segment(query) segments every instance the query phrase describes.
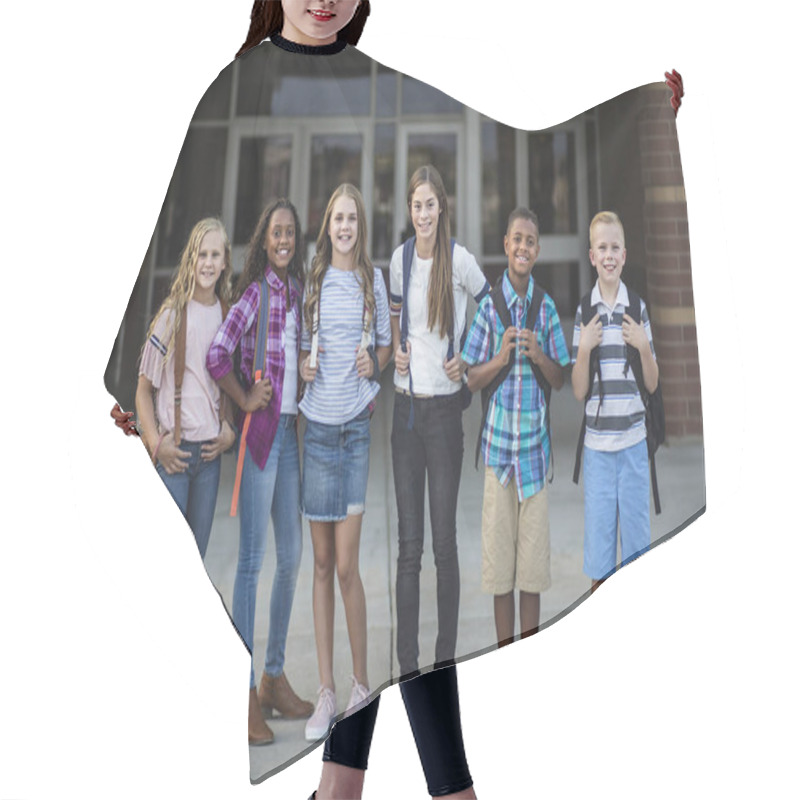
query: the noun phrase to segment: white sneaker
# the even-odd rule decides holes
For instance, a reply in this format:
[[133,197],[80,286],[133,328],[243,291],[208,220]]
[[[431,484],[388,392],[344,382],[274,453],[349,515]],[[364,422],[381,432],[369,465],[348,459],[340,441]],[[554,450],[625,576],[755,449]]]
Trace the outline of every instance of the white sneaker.
[[331,689],[324,687],[319,688],[316,706],[312,715],[308,720],[305,727],[305,739],[308,741],[317,741],[327,735],[329,731],[331,722],[336,713],[336,700],[335,693]]
[[348,716],[364,706],[370,694],[370,690],[358,682],[355,676],[351,676],[353,685],[350,697],[347,706],[345,716]]

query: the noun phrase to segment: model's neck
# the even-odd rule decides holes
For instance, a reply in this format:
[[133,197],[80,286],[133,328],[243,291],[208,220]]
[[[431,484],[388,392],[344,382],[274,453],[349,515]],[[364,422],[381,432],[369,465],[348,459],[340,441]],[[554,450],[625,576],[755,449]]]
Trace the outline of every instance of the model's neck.
[[279,48],[288,52],[311,55],[332,55],[340,52],[346,48],[347,44],[346,40],[335,38],[327,44],[322,44],[320,40],[314,39],[308,43],[304,43],[294,38],[290,38],[282,34],[276,34],[271,37],[271,42]]
[[520,298],[524,298],[527,294],[528,286],[530,278],[530,274],[524,277],[513,274],[509,271],[508,276],[510,282],[516,293]]
[[287,284],[288,268],[286,267],[276,267],[270,263],[270,268],[276,276],[283,284]]
[[417,255],[420,259],[428,260],[433,258],[435,246],[435,240],[422,240],[418,237],[416,241],[415,247]]
[[342,271],[353,271],[355,268],[355,261],[352,253],[345,255],[340,254],[334,251],[331,258],[331,266]]
[[192,299],[201,304],[207,306],[211,306],[215,304],[217,299],[214,286],[207,288],[202,288],[196,285],[192,295]]
[[612,287],[601,283],[599,287],[601,298],[608,307],[613,309],[616,304],[617,297],[619,292],[620,282],[619,280]]

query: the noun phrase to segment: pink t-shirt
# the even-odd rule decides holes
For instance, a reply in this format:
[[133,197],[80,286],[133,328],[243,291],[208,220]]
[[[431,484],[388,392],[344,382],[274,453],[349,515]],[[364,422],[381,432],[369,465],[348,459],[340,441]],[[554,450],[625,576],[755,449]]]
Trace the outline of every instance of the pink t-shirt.
[[[187,307],[186,368],[182,384],[181,435],[183,440],[198,442],[215,438],[220,431],[219,414],[220,393],[218,386],[206,370],[206,356],[213,338],[222,323],[222,309],[218,299],[213,306],[206,306],[192,299]],[[147,377],[157,391],[155,408],[160,430],[171,431],[174,427],[174,398],[175,386],[174,363],[174,347],[168,359],[164,359],[174,314],[172,310],[167,310],[158,317],[153,333],[144,346],[139,373]]]

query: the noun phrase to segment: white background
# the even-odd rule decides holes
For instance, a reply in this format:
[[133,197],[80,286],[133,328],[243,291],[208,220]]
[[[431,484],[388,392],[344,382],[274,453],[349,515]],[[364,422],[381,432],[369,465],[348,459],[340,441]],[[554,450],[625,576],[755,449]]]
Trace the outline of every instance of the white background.
[[[796,653],[797,511],[797,132],[788,20],[777,3],[615,2],[376,0],[361,48],[385,64],[421,78],[510,126],[544,129],[677,67],[685,77],[686,95],[678,120],[689,214],[704,406],[708,513],[686,531],[615,577],[589,602],[537,637],[459,667],[465,739],[479,798],[797,797],[798,660]],[[319,779],[319,750],[258,787],[249,786],[243,694],[249,660],[199,562],[191,537],[170,535],[181,521],[136,443],[112,426],[102,376],[192,113],[202,93],[238,49],[248,27],[250,0],[141,0],[125,3],[82,1],[15,4],[3,13],[3,317],[2,442],[5,448],[0,562],[0,798],[306,798]],[[425,784],[396,687],[384,692],[364,798],[425,797]]]

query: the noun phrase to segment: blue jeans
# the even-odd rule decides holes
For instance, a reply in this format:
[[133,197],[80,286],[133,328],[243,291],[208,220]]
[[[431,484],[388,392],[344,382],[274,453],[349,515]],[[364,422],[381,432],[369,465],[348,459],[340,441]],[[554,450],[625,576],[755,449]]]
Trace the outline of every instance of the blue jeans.
[[429,492],[432,545],[436,570],[438,630],[435,648],[435,664],[443,666],[455,659],[460,593],[460,577],[456,536],[456,513],[463,452],[462,405],[460,392],[451,395],[414,399],[414,422],[412,430],[408,430],[410,397],[396,392],[391,440],[395,490],[398,512],[398,554],[396,588],[397,612],[397,651],[401,677],[412,674],[418,669],[419,646],[418,642],[421,558],[423,550],[426,473]]
[[353,419],[339,425],[329,425],[308,420],[304,440],[303,471],[303,511],[308,520],[330,522],[344,521],[348,516],[364,514],[369,464],[370,430],[370,412],[366,409]]
[[[269,630],[265,664],[265,671],[272,677],[278,677],[283,671],[287,635],[302,551],[302,539],[300,515],[300,475],[298,446],[294,415],[282,414],[268,458],[263,471],[256,465],[248,448],[244,462],[240,494],[240,537],[238,561],[233,597],[233,622],[249,650],[253,653],[254,617],[259,576],[266,550],[269,519],[273,522],[277,563],[272,585]],[[251,666],[250,687],[256,686],[254,672]]]
[[205,556],[214,515],[220,476],[220,457],[208,462],[201,459],[200,454],[201,446],[206,442],[191,442],[183,440],[180,445],[180,449],[191,453],[187,468],[183,473],[168,474],[160,463],[156,466],[158,473],[186,520],[194,535],[201,557]]
[[650,476],[646,440],[617,452],[603,452],[585,448],[584,453],[584,573],[594,580],[604,579],[615,571],[617,560],[617,532],[619,528],[622,567],[648,549],[650,545]]

